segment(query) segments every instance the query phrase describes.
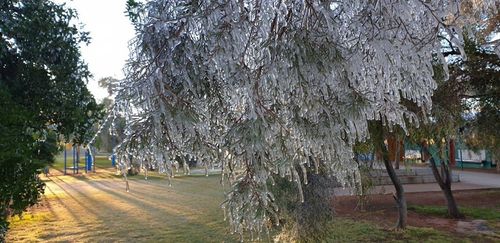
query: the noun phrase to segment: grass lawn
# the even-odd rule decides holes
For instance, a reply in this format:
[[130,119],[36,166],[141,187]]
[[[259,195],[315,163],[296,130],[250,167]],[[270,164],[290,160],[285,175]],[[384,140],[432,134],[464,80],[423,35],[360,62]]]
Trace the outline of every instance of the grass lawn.
[[121,178],[108,174],[100,174],[86,177],[68,176],[53,176],[46,180],[47,186],[42,204],[24,215],[23,220],[16,217],[11,220],[11,229],[8,234],[7,241],[11,242],[26,241],[70,241],[101,242],[118,241],[181,242],[231,242],[239,240],[237,236],[230,234],[227,222],[223,221],[223,213],[219,206],[224,198],[220,185],[218,176],[203,176],[177,177],[169,188],[167,181],[160,179],[155,179],[146,181],[138,177],[130,178],[130,192],[125,192],[125,185]]
[[[476,219],[493,220],[500,221],[500,208],[485,208],[463,207],[459,207],[459,211],[467,217],[469,218]],[[443,217],[447,217],[448,215],[446,206],[440,206],[418,205],[412,205],[407,208],[421,214],[425,214]]]
[[415,227],[409,227],[404,231],[398,231],[383,229],[376,226],[372,223],[364,221],[357,221],[345,219],[337,219],[331,226],[326,237],[326,242],[472,242],[452,235],[429,228]]
[[[125,192],[125,183],[121,177],[115,175],[107,158],[98,158],[98,173],[90,173],[85,175],[51,176],[44,179],[47,185],[41,204],[27,212],[22,219],[17,217],[11,218],[11,229],[7,236],[7,242],[34,242],[38,241],[49,242],[74,241],[85,242],[239,242],[239,237],[230,233],[228,223],[223,220],[223,213],[219,205],[224,199],[223,189],[219,183],[220,178],[217,174],[206,177],[202,175],[176,176],[172,181],[172,187],[168,186],[167,179],[152,173],[149,180],[144,180],[142,175],[130,177],[130,192]],[[405,232],[399,232],[378,226],[376,222],[355,220],[339,217],[325,230],[324,238],[326,242],[495,242],[496,238],[474,235],[466,236],[427,227],[409,227]],[[462,210],[469,217],[498,221],[498,213],[472,208]],[[438,207],[415,206],[411,209],[422,214],[442,215],[442,209]],[[59,160],[53,167],[61,169]]]

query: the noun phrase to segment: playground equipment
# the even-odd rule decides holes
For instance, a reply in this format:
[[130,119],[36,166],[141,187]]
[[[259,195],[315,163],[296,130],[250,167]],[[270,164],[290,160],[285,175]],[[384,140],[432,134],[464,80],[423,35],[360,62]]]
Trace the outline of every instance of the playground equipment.
[[[65,144],[64,149],[64,174],[66,175],[69,169],[74,174],[78,174],[80,171],[80,169],[84,169],[85,173],[91,172],[95,172],[95,157],[93,152],[91,146],[88,145],[84,147],[77,145]],[[72,154],[71,159],[72,166],[68,166],[68,145],[71,146],[70,149]],[[81,154],[80,152],[83,148],[84,152],[84,162],[83,166],[80,166],[81,158]]]
[[[114,121],[115,117],[113,112],[111,112],[110,112],[106,118],[101,124],[91,140],[89,142],[87,146],[87,147],[91,149],[88,150],[93,160],[96,157],[91,154],[94,154],[91,148],[94,148],[92,147],[99,134],[103,131],[107,123],[110,122],[111,126],[109,130],[111,133],[111,142],[112,152],[110,157],[111,163],[111,164],[114,168],[116,165],[116,158],[115,151],[114,147],[115,147],[114,125]],[[110,109],[110,111],[113,111],[113,109]],[[94,172],[95,170],[95,165],[94,167]]]
[[[109,121],[111,125],[110,129],[111,135],[111,141],[112,153],[110,157],[112,167],[116,167],[116,161],[117,157],[115,153],[115,131],[114,122],[115,116],[113,112],[110,112],[104,121],[100,125],[97,131],[87,145],[83,146],[74,144],[65,144],[64,149],[64,174],[66,175],[69,169],[75,174],[80,173],[80,169],[84,169],[86,173],[91,172],[95,172],[95,156],[96,152],[93,146],[94,143],[99,134],[103,131]],[[70,148],[72,155],[71,159],[72,166],[68,167],[68,147]],[[81,157],[80,150],[84,150],[84,165],[80,167]],[[110,109],[110,111],[114,111],[114,109]]]

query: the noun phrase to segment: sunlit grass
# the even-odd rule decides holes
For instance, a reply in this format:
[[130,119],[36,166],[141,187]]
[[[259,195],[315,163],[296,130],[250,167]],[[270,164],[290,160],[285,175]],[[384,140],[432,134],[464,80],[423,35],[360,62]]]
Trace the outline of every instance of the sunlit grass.
[[239,239],[236,235],[230,234],[228,224],[223,219],[223,212],[220,207],[220,203],[224,200],[224,193],[220,186],[218,176],[195,176],[183,179],[174,178],[171,188],[165,180],[156,179],[147,181],[137,177],[130,180],[130,192],[126,192],[122,179],[113,177],[105,180],[84,180],[71,176],[58,176],[49,178],[44,201],[40,207],[33,208],[31,212],[26,215],[25,220],[11,219],[11,230],[8,235],[8,240],[13,242],[22,241],[109,241],[192,242],[233,242]]

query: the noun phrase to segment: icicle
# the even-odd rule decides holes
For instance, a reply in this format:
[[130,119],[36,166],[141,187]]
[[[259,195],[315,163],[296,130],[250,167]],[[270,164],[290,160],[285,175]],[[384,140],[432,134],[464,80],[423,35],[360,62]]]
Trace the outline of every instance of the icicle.
[[319,174],[319,163],[318,158],[314,156],[314,153],[312,156],[315,168],[315,173],[318,174]]
[[301,185],[300,179],[298,173],[294,168],[292,171],[295,182],[296,181],[299,192],[300,202],[303,203],[304,201],[304,196],[302,188],[302,183]]
[[171,182],[171,178],[169,174],[168,173],[167,171],[166,178],[168,181],[168,186],[171,187],[172,186]]
[[129,184],[126,172],[125,173],[124,171],[123,176],[125,180],[126,186],[126,192],[129,192],[130,191]]
[[307,171],[304,165],[305,164],[300,164],[301,170],[302,168],[303,180],[304,184],[307,185],[308,183]]

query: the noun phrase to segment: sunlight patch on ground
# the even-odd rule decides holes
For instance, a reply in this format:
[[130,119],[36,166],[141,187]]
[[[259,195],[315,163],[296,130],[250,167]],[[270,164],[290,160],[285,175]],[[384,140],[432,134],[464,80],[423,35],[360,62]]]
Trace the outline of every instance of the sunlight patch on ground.
[[160,179],[147,181],[139,178],[131,178],[130,183],[131,192],[126,192],[123,180],[119,177],[91,175],[93,179],[68,176],[54,176],[47,179],[47,187],[42,203],[24,216],[34,218],[27,221],[12,219],[11,229],[8,235],[7,241],[114,241],[128,239],[155,241],[190,241],[208,238],[218,242],[223,241],[235,241],[237,237],[230,235],[227,223],[223,221],[223,213],[219,206],[224,198],[219,182],[219,176],[199,177],[193,177],[188,180],[180,179],[174,179],[173,186],[169,188],[167,181]]

